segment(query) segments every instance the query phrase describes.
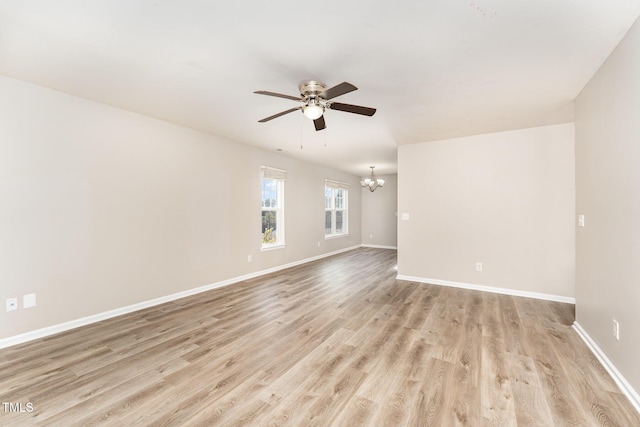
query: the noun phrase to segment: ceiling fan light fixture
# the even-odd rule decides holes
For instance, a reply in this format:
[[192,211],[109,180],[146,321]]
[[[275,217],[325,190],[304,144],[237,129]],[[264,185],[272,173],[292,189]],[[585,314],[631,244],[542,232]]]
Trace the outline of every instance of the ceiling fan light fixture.
[[315,120],[319,118],[323,115],[324,111],[324,108],[316,103],[310,103],[310,104],[303,107],[303,114],[308,118],[311,120]]

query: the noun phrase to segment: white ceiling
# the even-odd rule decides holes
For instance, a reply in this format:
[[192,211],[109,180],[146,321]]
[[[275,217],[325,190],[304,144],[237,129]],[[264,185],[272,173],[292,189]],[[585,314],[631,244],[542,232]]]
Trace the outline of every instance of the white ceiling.
[[[373,164],[378,174],[395,173],[397,145],[572,121],[572,101],[640,14],[640,0],[395,0],[325,0],[321,2],[238,0],[234,1],[180,0],[0,0],[0,73],[9,76],[246,143],[365,176]],[[345,80],[360,88],[335,100],[379,109],[373,118],[330,110],[325,115],[327,130],[316,133],[311,122],[297,111],[261,125],[258,120],[298,105],[295,101],[253,94],[256,89],[296,95],[298,82],[314,78],[333,86]]]

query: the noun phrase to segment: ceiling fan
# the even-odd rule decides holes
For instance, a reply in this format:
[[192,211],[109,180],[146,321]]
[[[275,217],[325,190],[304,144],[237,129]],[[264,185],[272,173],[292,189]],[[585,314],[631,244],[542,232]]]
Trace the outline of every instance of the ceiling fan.
[[328,109],[352,113],[369,116],[373,116],[377,112],[375,108],[366,107],[349,104],[340,103],[331,101],[332,99],[358,89],[346,81],[328,89],[324,83],[314,80],[300,82],[299,87],[300,96],[299,97],[266,91],[255,91],[254,93],[258,94],[278,97],[292,100],[302,102],[303,105],[284,111],[258,121],[263,123],[300,109],[306,117],[313,120],[316,131],[324,130],[326,126],[323,114]]

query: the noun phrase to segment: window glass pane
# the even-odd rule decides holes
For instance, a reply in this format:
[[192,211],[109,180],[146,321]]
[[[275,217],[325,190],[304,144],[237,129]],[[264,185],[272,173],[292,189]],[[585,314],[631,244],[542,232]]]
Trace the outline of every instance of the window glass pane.
[[325,208],[327,209],[331,209],[332,207],[332,188],[328,187],[325,186]]
[[336,218],[336,233],[340,233],[344,232],[343,225],[343,211],[337,211],[335,212]]
[[262,244],[275,243],[277,240],[277,212],[272,210],[262,210],[262,233],[263,237]]
[[262,184],[262,207],[277,207],[277,184],[276,180],[270,179],[263,179]]
[[263,178],[261,181],[261,203],[262,207],[261,214],[261,238],[263,247],[278,247],[284,244],[284,181],[276,178]]
[[336,191],[335,204],[335,208],[338,209],[343,209],[344,207],[344,190],[342,189],[337,189]]
[[325,234],[331,234],[332,230],[332,211],[325,211]]
[[336,235],[346,235],[348,231],[347,215],[348,209],[348,189],[329,187],[325,185],[325,235],[329,237]]

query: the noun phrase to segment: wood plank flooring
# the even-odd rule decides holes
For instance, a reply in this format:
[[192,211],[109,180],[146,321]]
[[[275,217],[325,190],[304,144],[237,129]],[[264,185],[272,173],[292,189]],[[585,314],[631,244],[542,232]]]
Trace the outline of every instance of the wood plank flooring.
[[395,280],[396,251],[363,248],[0,351],[0,401],[33,405],[33,412],[0,411],[0,426],[52,425],[57,426],[110,425],[335,426],[640,426],[640,417],[571,327],[575,313],[572,305]]

